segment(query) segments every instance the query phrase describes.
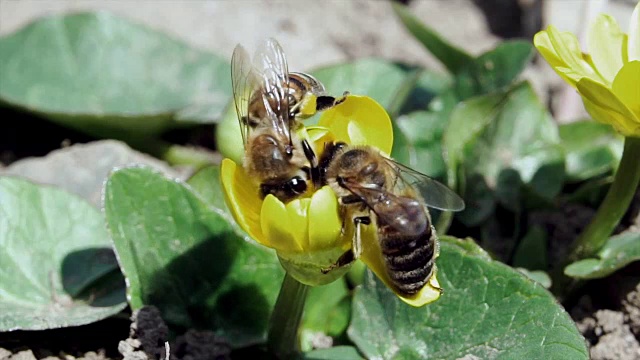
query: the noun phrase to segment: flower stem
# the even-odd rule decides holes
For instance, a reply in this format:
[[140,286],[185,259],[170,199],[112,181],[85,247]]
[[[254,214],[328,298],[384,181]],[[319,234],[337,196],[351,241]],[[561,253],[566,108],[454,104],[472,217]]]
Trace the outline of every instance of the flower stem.
[[626,212],[637,189],[640,181],[640,138],[626,137],[621,161],[613,181],[604,200],[600,206],[591,222],[574,242],[568,261],[571,262],[585,258],[594,255],[606,242],[623,216]]
[[267,344],[269,352],[276,356],[279,359],[287,359],[293,357],[299,350],[298,331],[309,286],[302,284],[286,273],[269,324]]

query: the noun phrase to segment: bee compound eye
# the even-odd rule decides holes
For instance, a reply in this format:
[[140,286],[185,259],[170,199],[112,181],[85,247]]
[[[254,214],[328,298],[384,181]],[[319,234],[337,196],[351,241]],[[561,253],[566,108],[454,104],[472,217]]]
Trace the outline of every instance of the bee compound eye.
[[294,193],[300,194],[304,193],[307,189],[307,183],[302,178],[298,177],[293,177],[289,182],[289,184]]

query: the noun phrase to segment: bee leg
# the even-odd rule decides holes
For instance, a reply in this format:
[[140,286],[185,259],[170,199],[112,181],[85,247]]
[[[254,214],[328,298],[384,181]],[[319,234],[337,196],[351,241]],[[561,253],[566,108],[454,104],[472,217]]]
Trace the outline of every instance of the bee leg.
[[368,225],[372,222],[369,216],[360,216],[353,219],[356,229],[352,245],[352,248],[348,250],[343,254],[339,257],[335,263],[326,268],[321,269],[322,274],[326,274],[336,268],[342,267],[348,265],[352,263],[359,258],[362,252],[361,243],[361,225]]
[[338,268],[348,265],[355,261],[353,250],[349,249],[339,257],[335,263],[330,265],[329,267],[321,269],[322,274],[326,274],[335,269]]
[[318,161],[314,151],[306,139],[302,141],[302,146],[305,156],[309,161],[312,167],[317,167],[318,165]]
[[[362,203],[362,199],[356,195],[346,195],[348,196],[344,196],[339,199],[341,205],[361,204]],[[342,219],[346,219],[349,212],[345,206],[340,206],[340,216]],[[347,224],[343,221],[341,232],[343,235],[346,231],[346,226]],[[356,224],[354,218],[354,224]]]
[[307,140],[306,139],[302,141],[302,148],[305,155],[310,164],[310,168],[308,167],[303,168],[304,171],[306,171],[311,181],[314,185],[318,184],[320,180],[320,170],[318,160],[315,153]]
[[353,219],[356,228],[355,235],[353,241],[352,250],[354,259],[359,258],[362,252],[361,239],[361,225],[367,225],[371,224],[371,220],[369,216],[360,216]]
[[[345,205],[360,203],[363,203],[362,198],[356,195],[348,195],[341,198],[340,199],[342,204]],[[355,223],[355,218],[354,221]]]

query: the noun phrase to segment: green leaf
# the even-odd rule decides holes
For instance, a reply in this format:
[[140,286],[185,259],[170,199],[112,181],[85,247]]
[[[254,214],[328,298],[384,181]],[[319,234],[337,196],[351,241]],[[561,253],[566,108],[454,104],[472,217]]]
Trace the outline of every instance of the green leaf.
[[469,54],[445,41],[439,34],[432,29],[428,27],[415,17],[406,6],[394,2],[392,5],[395,12],[406,28],[416,39],[422,43],[424,47],[443,64],[451,73],[455,73],[461,69],[473,59]]
[[225,202],[223,190],[220,180],[220,167],[216,165],[206,167],[200,170],[188,179],[187,183],[192,187],[195,192],[199,194],[206,203],[217,209],[223,210],[231,216],[229,211]]
[[[448,92],[451,92],[453,80],[448,74],[420,69],[415,85],[400,108],[400,114],[407,114],[415,111],[430,110],[438,112],[444,110],[442,105],[450,105],[441,101],[436,101],[441,97]],[[443,117],[448,119],[448,115]]]
[[[544,106],[538,100],[530,85],[523,82],[505,92],[476,97],[461,103],[454,111],[444,137],[444,143],[448,153],[449,179],[456,179],[455,170],[462,171],[458,177],[468,178],[464,192],[476,192],[484,185],[496,193],[498,200],[513,211],[520,205],[520,187],[524,186],[535,194],[545,199],[553,199],[559,192],[564,182],[564,153],[561,147],[556,125]],[[475,210],[471,201],[469,206],[460,216]],[[473,177],[478,173],[482,178]]]
[[416,170],[435,178],[444,178],[446,174],[446,170],[442,150],[442,137],[447,123],[447,119],[442,117],[441,113],[422,111],[417,111],[406,115],[400,116],[395,122],[399,131],[394,132],[394,138],[400,131],[402,136],[401,143],[394,144],[394,151],[405,151],[407,155],[396,159],[396,160]]
[[552,198],[559,193],[564,179],[564,154],[559,145],[559,137],[556,125],[544,106],[540,103],[529,83],[523,83],[509,91],[508,100],[503,105],[499,113],[486,127],[478,138],[465,149],[465,166],[469,172],[482,174],[491,188],[495,188],[501,172],[510,169],[517,170],[524,184],[529,186],[536,192],[546,198]]
[[458,245],[459,240],[443,237],[440,257],[437,261],[439,282],[444,289],[442,297],[433,303],[420,308],[411,307],[400,300],[369,271],[364,286],[356,290],[354,299],[352,321],[348,332],[349,336],[366,358],[403,359],[427,358],[444,359],[476,358],[487,359],[589,359],[585,341],[578,331],[572,319],[550,293],[537,283],[530,280],[519,272],[499,262],[487,260],[485,256],[477,256]]
[[457,95],[460,99],[464,100],[477,95],[481,95],[491,93],[511,84],[520,74],[533,56],[533,47],[531,43],[527,41],[507,41],[501,43],[495,48],[485,53],[474,59],[456,73],[455,83],[454,87]]
[[98,285],[104,278],[119,270],[100,212],[78,197],[53,187],[37,185],[17,177],[0,177],[0,262],[2,266],[0,274],[0,331],[25,330],[39,330],[87,324],[109,317],[125,308],[124,284],[121,274],[117,276],[115,288]]
[[[448,77],[405,65],[374,58],[367,58],[350,62],[313,69],[310,73],[323,83],[329,93],[338,96],[347,90],[352,94],[370,96],[388,110],[406,81],[414,81],[417,89],[408,94],[422,99],[426,104],[437,92],[442,90],[449,81]],[[416,71],[420,71],[417,81],[412,78],[416,75]],[[427,86],[427,82],[432,83]]]
[[525,268],[515,268],[530,279],[537,282],[541,284],[544,288],[548,289],[552,286],[552,281],[549,275],[544,271],[539,270],[531,271]]
[[559,133],[561,140],[561,144],[566,154],[566,167],[567,177],[572,181],[580,181],[589,179],[596,176],[606,174],[616,168],[621,158],[623,146],[623,139],[611,126],[590,120],[586,120],[565,124],[559,125]]
[[180,124],[175,121],[213,122],[220,116],[231,95],[229,60],[200,50],[192,49],[184,43],[165,34],[105,12],[98,12],[49,17],[39,20],[0,40],[0,101],[40,114],[61,124],[98,136],[109,136],[119,134],[153,135]]
[[475,226],[481,224],[494,213],[496,206],[496,200],[494,192],[489,187],[482,176],[478,174],[472,174],[466,181],[469,185],[465,186],[464,198],[465,202],[465,210],[456,214],[456,217],[464,224],[469,227]]
[[547,235],[545,231],[538,226],[532,226],[520,242],[515,252],[513,259],[513,266],[525,268],[529,270],[547,270],[548,265],[547,256]]
[[144,305],[154,305],[159,308],[166,322],[175,327],[213,329],[227,338],[234,347],[261,342],[266,339],[267,322],[277,296],[283,276],[283,271],[273,251],[259,245],[236,231],[232,219],[226,212],[207,203],[182,183],[168,179],[148,168],[126,168],[114,172],[106,183],[105,198],[105,213],[121,266],[128,281],[128,294],[131,307],[135,310]]
[[506,100],[507,93],[496,93],[467,100],[459,103],[452,112],[447,129],[445,131],[443,138],[443,142],[447,155],[447,162],[450,173],[448,177],[450,186],[454,187],[457,169],[463,159],[465,147],[479,137],[482,132],[499,114],[501,107]]
[[568,276],[581,279],[594,279],[606,277],[618,270],[635,261],[640,260],[640,233],[636,232],[628,231],[612,237],[607,241],[603,248],[598,251],[596,258],[589,258],[580,260],[569,265],[565,268],[564,273]]
[[351,300],[345,279],[342,278],[329,284],[310,288],[306,302],[302,322],[301,338],[303,343],[302,346],[303,351],[311,349],[311,341],[316,334],[319,333],[333,337],[338,337],[346,330],[349,323],[351,311]]
[[319,349],[307,352],[303,354],[302,359],[307,360],[337,360],[335,359],[344,360],[359,360],[364,359],[358,352],[356,348],[351,346],[338,346],[325,349]]

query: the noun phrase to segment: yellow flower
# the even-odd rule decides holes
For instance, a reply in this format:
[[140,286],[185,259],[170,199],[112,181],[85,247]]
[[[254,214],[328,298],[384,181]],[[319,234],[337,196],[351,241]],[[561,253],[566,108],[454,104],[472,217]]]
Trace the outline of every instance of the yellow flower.
[[[281,263],[288,273],[301,283],[314,286],[330,283],[346,273],[350,267],[338,268],[324,275],[321,270],[335,263],[340,256],[352,246],[352,234],[341,232],[343,220],[339,215],[338,200],[332,190],[327,186],[285,204],[270,194],[263,201],[259,195],[259,188],[232,159],[223,159],[221,170],[221,179],[227,204],[236,221],[250,236],[261,244],[275,250]],[[388,115],[382,106],[369,97],[349,95],[343,103],[323,113],[317,125],[303,130],[303,135],[310,140],[317,154],[321,153],[326,141],[343,141],[352,145],[371,145],[390,155],[393,142],[392,126]],[[376,229],[367,226],[362,239],[363,252],[360,259],[392,290],[391,281],[386,272],[377,238]],[[400,297],[404,301],[414,306],[421,306],[438,299],[441,294],[428,285],[422,291],[411,297]],[[430,281],[432,286],[439,287],[435,274]]]
[[600,14],[591,25],[588,34],[588,42],[589,54],[582,54],[577,38],[569,32],[562,32],[551,26],[535,35],[534,44],[540,53],[559,75],[580,93],[586,109],[595,120],[611,125],[624,136],[640,137],[640,2],[633,11],[628,35],[621,31],[616,21],[610,15]]

